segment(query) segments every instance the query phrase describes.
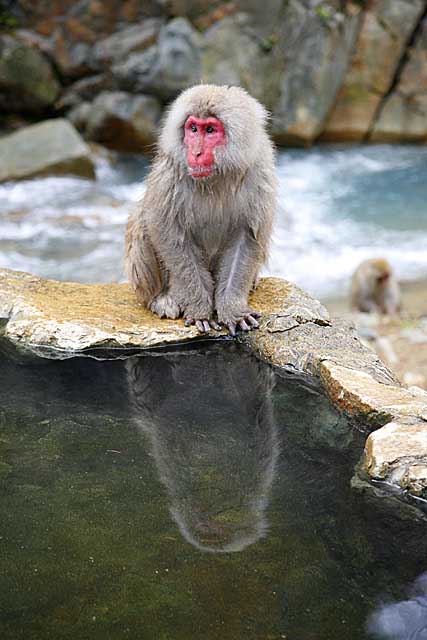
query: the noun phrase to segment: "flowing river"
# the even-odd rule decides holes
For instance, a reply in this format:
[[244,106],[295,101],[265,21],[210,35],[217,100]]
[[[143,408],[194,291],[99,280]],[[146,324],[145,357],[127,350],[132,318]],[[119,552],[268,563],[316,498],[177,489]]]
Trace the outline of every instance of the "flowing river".
[[[427,278],[427,148],[409,145],[326,146],[305,150],[279,151],[277,166],[280,188],[280,207],[270,261],[264,273],[282,276],[295,282],[317,297],[346,295],[350,275],[360,261],[369,257],[384,256],[389,259],[401,281]],[[50,177],[0,185],[0,266],[33,272],[45,277],[86,282],[104,282],[124,279],[122,262],[124,227],[129,212],[144,192],[144,179],[149,166],[148,160],[140,156],[105,156],[97,159],[97,178],[95,182],[71,177]]]

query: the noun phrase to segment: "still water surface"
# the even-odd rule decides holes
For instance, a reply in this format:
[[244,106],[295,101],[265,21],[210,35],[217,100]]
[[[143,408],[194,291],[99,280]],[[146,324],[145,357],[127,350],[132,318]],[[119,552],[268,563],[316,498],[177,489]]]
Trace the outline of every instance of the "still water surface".
[[379,501],[372,501],[349,488],[354,464],[360,456],[364,439],[327,401],[313,380],[290,374],[278,375],[234,344],[163,351],[111,362],[80,358],[61,362],[27,358],[0,344],[0,626],[1,640],[60,640],[140,638],[146,640],[368,640],[421,640],[427,636],[427,538],[424,525],[401,521]]
[[[306,150],[288,150],[279,152],[277,166],[280,189],[280,204],[270,262],[265,273],[290,279],[317,296],[343,295],[347,293],[350,274],[362,259],[383,255],[390,260],[399,279],[427,278],[427,147],[375,145],[371,146],[324,146]],[[148,161],[141,156],[113,157],[112,161],[102,158],[98,160],[96,182],[67,177],[51,177],[0,185],[0,266],[29,271],[50,278],[88,282],[105,282],[122,279],[124,226],[129,212],[143,193]]]

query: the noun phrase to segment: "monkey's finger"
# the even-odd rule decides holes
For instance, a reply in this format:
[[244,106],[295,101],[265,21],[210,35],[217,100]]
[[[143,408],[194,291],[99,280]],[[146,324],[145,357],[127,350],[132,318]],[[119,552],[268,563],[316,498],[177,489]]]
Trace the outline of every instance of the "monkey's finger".
[[212,320],[209,320],[209,323],[212,328],[218,331],[221,330],[221,326],[214,320],[210,319]]
[[211,328],[208,320],[204,320],[202,321],[203,323],[204,331],[205,333],[209,333]]
[[194,324],[195,322],[194,318],[190,317],[187,317],[184,322],[185,326],[190,326]]
[[236,335],[236,324],[233,322],[229,322],[228,324],[227,322],[227,327],[231,336],[235,337]]
[[252,328],[259,328],[259,324],[255,318],[254,319],[253,315],[249,315],[244,319],[250,324]]
[[238,324],[239,324],[239,327],[244,331],[250,331],[250,327],[248,325],[245,321],[244,319],[241,319]]
[[254,318],[261,318],[262,316],[263,315],[259,312],[252,310],[251,310],[249,314],[251,316]]

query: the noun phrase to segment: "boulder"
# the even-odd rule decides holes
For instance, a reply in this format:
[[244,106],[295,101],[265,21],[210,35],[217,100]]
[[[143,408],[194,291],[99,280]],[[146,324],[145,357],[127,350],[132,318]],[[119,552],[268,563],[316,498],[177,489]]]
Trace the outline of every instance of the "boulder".
[[[369,436],[353,485],[378,495],[378,482],[384,481],[381,495],[389,496],[392,501],[399,500],[404,510],[406,497],[427,497],[427,392],[420,389],[403,389],[375,353],[362,345],[353,328],[342,321],[331,322],[326,310],[320,303],[292,284],[279,278],[262,278],[249,303],[262,313],[259,329],[248,333],[240,332],[237,337],[254,355],[274,366],[277,374],[286,376],[290,370],[317,376],[333,405],[361,429],[374,432]],[[101,358],[123,357],[141,349],[186,343],[199,337],[196,327],[185,327],[183,320],[160,319],[139,305],[128,284],[93,285],[45,280],[31,274],[0,269],[0,324],[3,338],[22,349],[50,359],[64,359],[79,355]],[[222,339],[225,332],[212,331],[211,338]]]
[[[271,72],[271,58],[261,45],[260,40],[250,23],[248,16],[242,13],[225,18],[214,25],[205,32],[202,43],[202,77],[205,82],[216,84],[224,84],[242,86],[250,93],[269,107],[271,102],[270,97],[277,80],[276,76]],[[223,55],[226,50],[228,55]]]
[[402,68],[391,94],[386,97],[382,104],[371,132],[370,139],[375,142],[427,142],[427,20],[424,20],[422,27],[413,45],[407,52],[407,59]]
[[53,104],[59,94],[60,86],[49,62],[37,49],[28,46],[19,40],[9,35],[0,35],[0,108],[5,111],[12,112],[17,111],[33,113],[39,113],[47,107]]
[[417,24],[426,4],[421,0],[410,2],[406,0],[396,0],[391,3],[384,0],[376,0],[367,6],[354,54],[337,97],[336,103],[330,113],[321,137],[325,141],[362,141],[368,136],[383,98],[392,85],[394,77],[404,54],[407,43]]
[[[125,92],[102,92],[91,105],[89,112],[84,114],[86,118],[85,137],[91,141],[98,142],[110,148],[131,152],[146,151],[148,145],[152,144],[156,139],[158,123],[161,115],[161,105],[155,97],[143,95],[136,96]],[[82,117],[83,113],[80,108],[78,116]]]
[[114,90],[114,82],[112,77],[109,73],[104,73],[86,77],[75,82],[68,87],[62,94],[56,105],[57,108],[71,108],[76,106],[85,101],[90,101],[94,99],[96,95],[104,91]]
[[73,174],[89,178],[95,178],[95,171],[89,149],[73,126],[65,119],[53,119],[27,127],[0,139],[0,182],[30,178],[35,176],[46,175]]
[[150,47],[144,52],[131,54],[124,62],[114,65],[112,71],[120,88],[135,93],[139,92],[153,94],[166,101],[172,99],[183,89],[200,81],[201,77],[201,66],[198,34],[185,18],[178,18],[171,21],[161,29],[157,44]]
[[145,50],[156,42],[160,29],[164,25],[164,20],[157,18],[149,18],[139,23],[116,32],[108,37],[98,41],[94,47],[91,56],[91,66],[96,69],[101,69],[107,67],[113,63],[118,63],[127,57],[130,53]]
[[278,41],[273,53],[274,65],[278,70],[276,82],[277,88],[277,97],[273,105],[272,134],[279,144],[309,145],[322,132],[328,114],[334,103],[348,64],[358,34],[361,12],[357,8],[349,14],[344,14],[332,7],[314,9],[305,2],[293,2],[288,5],[282,20],[278,26]]

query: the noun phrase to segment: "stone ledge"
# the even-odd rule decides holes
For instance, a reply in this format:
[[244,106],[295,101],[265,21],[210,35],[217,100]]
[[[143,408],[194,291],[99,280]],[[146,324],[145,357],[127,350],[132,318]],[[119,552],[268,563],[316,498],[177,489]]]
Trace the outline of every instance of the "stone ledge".
[[[360,479],[383,481],[384,486],[415,497],[427,497],[427,393],[419,389],[403,389],[375,353],[361,343],[350,324],[343,322],[330,322],[326,309],[317,301],[294,285],[279,278],[264,278],[251,298],[251,304],[263,314],[259,330],[238,334],[238,338],[259,358],[280,369],[293,369],[319,377],[333,404],[367,431],[378,429],[369,436],[358,472]],[[116,357],[114,350],[143,349],[188,342],[200,337],[195,327],[185,327],[182,320],[161,320],[139,305],[128,284],[92,285],[45,280],[31,274],[0,269],[0,316],[3,320],[2,335],[17,346],[45,357],[62,359],[84,354],[98,357],[92,350],[102,350],[102,357]],[[211,338],[224,340],[225,332],[212,332]]]

